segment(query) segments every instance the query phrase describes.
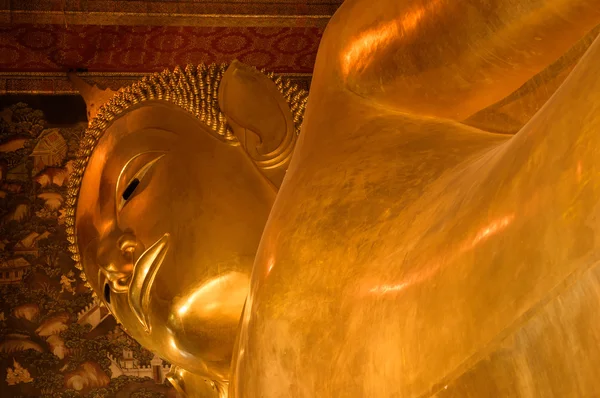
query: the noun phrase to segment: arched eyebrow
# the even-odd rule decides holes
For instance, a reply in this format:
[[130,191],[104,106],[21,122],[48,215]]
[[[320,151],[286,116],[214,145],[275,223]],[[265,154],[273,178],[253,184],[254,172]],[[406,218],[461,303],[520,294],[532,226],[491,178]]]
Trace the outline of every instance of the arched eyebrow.
[[[115,188],[115,203],[116,209],[118,212],[124,203],[133,193],[133,192],[143,177],[157,161],[161,159],[166,153],[165,151],[146,151],[135,155],[126,162],[119,174]],[[136,164],[136,160],[143,156],[152,154],[156,156],[150,156],[147,161],[140,164]],[[131,183],[137,179],[137,183],[132,186]],[[131,173],[130,172],[135,166],[135,170]],[[126,189],[122,189],[124,185]]]

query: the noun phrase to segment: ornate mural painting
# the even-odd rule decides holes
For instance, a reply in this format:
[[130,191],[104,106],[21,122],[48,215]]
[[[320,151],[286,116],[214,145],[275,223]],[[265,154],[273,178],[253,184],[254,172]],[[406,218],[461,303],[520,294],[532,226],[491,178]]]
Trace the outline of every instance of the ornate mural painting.
[[[55,123],[41,110],[22,102],[9,103],[2,101],[0,109],[0,298],[0,397],[154,397],[175,397],[176,393],[165,379],[169,364],[142,348],[122,331],[108,311],[100,305],[76,274],[67,246],[63,205],[73,157],[85,128],[86,122]],[[60,102],[60,97],[46,97],[43,101]],[[84,120],[85,115],[73,115],[72,120]]]

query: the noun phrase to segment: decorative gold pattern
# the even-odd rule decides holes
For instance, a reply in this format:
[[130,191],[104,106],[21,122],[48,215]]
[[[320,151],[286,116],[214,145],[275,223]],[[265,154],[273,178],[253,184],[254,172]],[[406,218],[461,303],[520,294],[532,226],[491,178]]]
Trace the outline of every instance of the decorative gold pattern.
[[10,11],[0,10],[0,22],[26,24],[31,23],[79,25],[122,25],[147,26],[175,26],[230,27],[325,27],[332,16],[328,14],[316,15],[275,15],[213,14],[173,14],[157,13],[95,12],[23,11]]
[[[97,115],[90,122],[80,145],[72,176],[69,181],[68,194],[66,201],[66,220],[69,248],[77,268],[81,271],[80,276],[87,287],[91,289],[82,267],[75,234],[75,210],[81,182],[88,162],[96,143],[111,123],[129,109],[145,101],[160,100],[175,104],[190,113],[211,128],[215,137],[231,145],[240,145],[226,121],[225,116],[219,109],[217,97],[220,81],[229,64],[214,64],[187,65],[184,69],[177,67],[172,71],[168,70],[145,77],[138,82],[119,90],[109,102],[100,107]],[[275,83],[287,102],[293,115],[296,134],[299,134],[309,93],[295,84],[288,78],[262,71]]]

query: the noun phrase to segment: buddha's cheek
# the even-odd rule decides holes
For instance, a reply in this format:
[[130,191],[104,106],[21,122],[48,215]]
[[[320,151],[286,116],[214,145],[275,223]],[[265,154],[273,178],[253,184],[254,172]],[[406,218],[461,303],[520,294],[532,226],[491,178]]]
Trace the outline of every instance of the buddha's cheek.
[[220,361],[230,357],[241,313],[248,290],[248,276],[238,272],[229,272],[207,281],[179,296],[174,300],[169,314],[168,327],[172,332],[177,345],[201,356],[207,361]]
[[210,319],[204,319],[196,317],[192,314],[183,317],[171,316],[167,325],[172,336],[174,345],[182,352],[196,356],[207,362],[218,362],[230,357],[233,343],[236,333],[236,328],[229,324],[220,323]]

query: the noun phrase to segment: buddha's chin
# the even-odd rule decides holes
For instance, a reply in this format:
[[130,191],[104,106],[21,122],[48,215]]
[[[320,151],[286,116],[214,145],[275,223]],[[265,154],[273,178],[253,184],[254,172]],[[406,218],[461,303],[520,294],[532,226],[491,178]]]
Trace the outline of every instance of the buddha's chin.
[[130,308],[140,324],[142,325],[146,333],[151,333],[151,327],[149,314],[150,304],[150,293],[153,286],[155,277],[163,262],[169,248],[170,236],[166,233],[146,250],[142,254],[136,262],[134,266],[133,273],[128,292],[128,303]]

